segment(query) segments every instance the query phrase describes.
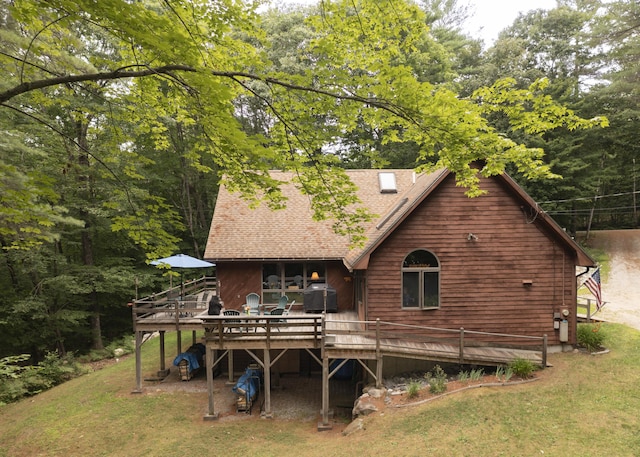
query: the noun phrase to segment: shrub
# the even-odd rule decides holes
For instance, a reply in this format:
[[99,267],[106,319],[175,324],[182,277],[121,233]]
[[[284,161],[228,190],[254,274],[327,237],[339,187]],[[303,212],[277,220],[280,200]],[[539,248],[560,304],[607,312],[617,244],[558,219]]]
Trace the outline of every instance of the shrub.
[[0,360],[0,404],[8,403],[17,401],[24,397],[35,395],[63,382],[78,376],[83,373],[72,354],[60,359],[56,353],[47,353],[44,360],[36,366],[18,364],[25,361],[30,357],[27,355],[7,357]]
[[474,381],[480,380],[484,374],[484,370],[481,368],[477,369],[475,369],[471,371],[470,375],[470,379]]
[[529,360],[522,358],[517,358],[508,363],[508,367],[512,372],[515,375],[525,379],[531,377],[536,368],[534,364]]
[[110,357],[121,357],[124,355],[133,353],[135,350],[135,339],[131,335],[127,335],[120,338],[108,344],[106,348],[108,352]]
[[0,359],[0,405],[17,401],[29,393],[28,387],[25,384],[23,379],[32,372],[35,371],[34,367],[22,364],[31,357],[27,354],[23,354],[16,356],[10,356]]
[[460,371],[457,377],[458,380],[462,382],[465,382],[469,380],[470,378],[470,373],[467,371]]
[[408,385],[407,392],[407,397],[409,398],[413,398],[417,397],[421,388],[421,384],[419,382],[415,381],[411,381]]
[[447,388],[446,384],[447,382],[447,377],[445,372],[439,365],[435,365],[433,372],[429,372],[424,375],[428,381],[430,387],[429,389],[431,393],[437,394],[445,392]]
[[132,336],[128,335],[112,341],[105,348],[97,350],[93,349],[87,354],[78,357],[78,360],[83,363],[88,363],[114,358],[118,358],[131,353],[135,352],[135,340]]
[[498,380],[502,380],[504,382],[508,382],[514,374],[512,368],[509,366],[506,367],[501,365],[496,367],[495,375]]
[[504,372],[503,380],[504,382],[508,382],[512,377],[514,373],[511,367],[507,367]]
[[600,324],[578,324],[577,331],[577,341],[579,345],[587,349],[588,351],[592,352],[602,349],[604,341],[606,337],[605,333],[602,329]]
[[20,363],[27,361],[30,358],[30,354],[23,354],[16,356],[11,356],[5,357],[0,359],[0,380],[7,379],[14,379],[18,377],[20,372],[21,372],[27,368]]
[[81,371],[76,361],[74,356],[70,353],[64,357],[59,357],[55,352],[48,352],[45,356],[44,360],[38,364],[39,370],[39,376],[46,380],[46,383],[50,384],[50,387],[60,384],[81,374]]

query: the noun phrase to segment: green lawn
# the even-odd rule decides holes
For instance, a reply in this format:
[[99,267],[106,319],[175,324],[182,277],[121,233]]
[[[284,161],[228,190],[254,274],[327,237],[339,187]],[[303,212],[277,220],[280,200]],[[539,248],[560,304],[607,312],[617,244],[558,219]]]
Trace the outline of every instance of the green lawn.
[[[337,455],[392,456],[636,456],[640,454],[640,332],[622,325],[606,324],[608,354],[594,356],[583,353],[551,354],[550,361],[554,366],[540,373],[536,382],[516,386],[473,389],[415,407],[388,410],[364,418],[365,429],[346,437],[336,432],[317,432],[317,421],[288,421],[253,418],[231,421],[202,421],[208,403],[206,394],[151,392],[136,395],[130,393],[134,385],[134,359],[130,358],[112,366],[71,381],[35,397],[0,408],[0,456],[187,456],[333,456]],[[151,372],[157,352],[157,340],[144,345],[144,373]]]

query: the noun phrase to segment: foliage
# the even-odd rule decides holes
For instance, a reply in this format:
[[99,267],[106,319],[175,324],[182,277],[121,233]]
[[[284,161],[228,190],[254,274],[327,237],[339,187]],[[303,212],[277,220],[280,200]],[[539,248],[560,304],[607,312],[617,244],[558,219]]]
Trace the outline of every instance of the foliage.
[[[359,119],[372,130],[386,131],[385,144],[416,143],[420,168],[447,166],[472,195],[479,195],[478,179],[470,164],[485,159],[482,175],[501,173],[509,162],[531,178],[550,175],[537,150],[518,145],[486,124],[483,107],[460,97],[437,78],[421,78],[419,68],[433,68],[432,61],[441,62],[446,75],[448,52],[429,35],[424,13],[414,4],[402,1],[389,4],[370,1],[323,3],[321,14],[309,16],[310,39],[304,55],[314,67],[287,74],[271,68],[256,47],[264,38],[256,28],[253,7],[240,3],[221,3],[215,14],[208,1],[183,1],[153,6],[147,2],[113,1],[107,5],[84,0],[47,2],[20,0],[8,7],[13,33],[8,51],[0,56],[17,79],[10,80],[0,93],[1,106],[24,114],[24,105],[47,102],[45,106],[57,107],[53,96],[62,84],[69,83],[63,94],[77,110],[76,117],[86,130],[96,120],[115,116],[120,128],[112,133],[102,121],[94,132],[105,139],[119,140],[110,151],[139,152],[127,145],[145,137],[155,151],[178,149],[186,165],[205,171],[213,168],[200,163],[202,156],[211,158],[228,186],[256,204],[263,201],[276,208],[284,203],[277,184],[267,176],[271,167],[297,170],[301,189],[312,196],[316,218],[336,218],[336,230],[353,235],[355,242],[363,242],[359,226],[364,217],[349,187],[343,188],[344,179],[330,179],[338,164],[334,155],[319,153],[340,143],[336,140],[355,131]],[[116,229],[123,230],[152,257],[171,244],[155,245],[153,233],[164,227],[157,223],[148,230],[135,231],[139,219],[150,221],[159,218],[153,203],[134,202],[124,180],[141,180],[145,173],[124,155],[111,152],[108,162],[90,149],[83,132],[61,131],[79,151],[83,164],[91,158],[106,169],[129,201],[128,217],[118,217]],[[577,122],[566,110],[532,91],[524,93],[501,87],[501,96],[509,95],[510,103],[527,102],[531,116],[519,114],[516,126],[538,132],[564,125],[572,127],[599,125],[592,121]],[[255,101],[270,131],[248,135],[235,117],[235,101],[241,97]],[[118,98],[123,108],[109,113],[100,99],[83,104],[84,83],[101,82],[105,96]],[[188,128],[194,135],[188,142],[177,143],[173,135]],[[62,50],[64,58],[49,60],[43,58],[52,47]],[[535,116],[538,107],[554,117]],[[27,63],[20,55],[29,42]],[[418,48],[427,55],[414,61]],[[51,77],[51,73],[70,75],[65,77]],[[211,47],[206,35],[217,44]]]
[[509,382],[509,381],[512,377],[514,373],[512,368],[509,366],[506,367],[501,365],[497,367],[496,368],[495,375],[498,380],[502,380],[504,382]]
[[594,324],[580,323],[577,328],[577,343],[581,346],[592,352],[602,349],[607,336],[600,323]]
[[407,397],[410,399],[414,398],[418,396],[422,386],[419,382],[414,380],[409,383],[407,389]]
[[460,371],[457,377],[458,380],[462,382],[465,382],[469,380],[470,379],[470,375],[469,371]]
[[516,358],[508,363],[508,368],[514,375],[524,379],[530,378],[536,369],[535,365],[530,360],[522,358]]
[[425,377],[429,385],[429,390],[431,393],[438,394],[445,392],[447,388],[447,376],[443,369],[439,365],[435,365],[432,371],[426,372]]
[[126,335],[111,342],[103,349],[90,351],[87,355],[78,357],[79,360],[86,362],[96,361],[113,358],[119,358],[125,355],[133,353],[135,349],[135,339],[130,335]]
[[0,359],[0,379],[14,379],[18,377],[20,373],[26,369],[26,366],[20,365],[23,362],[27,361],[30,357],[28,354],[20,354],[22,355],[4,357]]
[[373,216],[360,207],[342,167],[414,167],[419,171],[448,166],[471,195],[480,195],[477,177],[508,171],[570,230],[587,223],[588,213],[600,224],[630,224],[630,218],[604,212],[606,204],[596,194],[622,193],[616,208],[630,208],[635,176],[630,165],[637,154],[637,58],[637,6],[631,2],[563,2],[560,8],[521,16],[493,47],[482,54],[479,41],[465,35],[460,27],[471,12],[455,0],[430,0],[421,2],[333,1],[302,8],[256,10],[254,2],[188,0],[158,1],[21,0],[0,3],[0,65],[6,73],[0,84],[0,266],[0,356],[30,351],[40,361],[48,351],[97,350],[132,329],[126,304],[137,291],[156,291],[163,283],[145,262],[180,251],[201,257],[221,182],[256,205],[279,208],[287,204],[268,169],[294,170],[296,186],[311,199],[316,219],[333,219],[335,229],[355,245],[365,242],[361,226]]
[[35,395],[80,375],[84,372],[71,355],[61,358],[54,353],[48,353],[43,361],[36,366],[28,365],[15,365],[30,359],[28,355],[6,357],[0,360],[0,405],[17,401],[24,397]]
[[475,381],[476,381],[482,378],[484,374],[484,370],[481,368],[477,368],[479,369],[475,369],[471,370],[470,375],[470,380]]
[[38,364],[39,370],[39,375],[49,383],[51,383],[49,387],[60,384],[83,373],[83,372],[72,354],[68,354],[64,357],[59,357],[57,354],[49,352],[46,356],[44,360]]

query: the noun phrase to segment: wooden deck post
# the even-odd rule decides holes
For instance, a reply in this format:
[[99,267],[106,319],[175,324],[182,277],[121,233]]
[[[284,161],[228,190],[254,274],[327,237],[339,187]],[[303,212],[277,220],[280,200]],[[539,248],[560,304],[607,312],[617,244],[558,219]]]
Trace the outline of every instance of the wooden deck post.
[[326,314],[323,313],[321,324],[321,346],[322,368],[322,400],[321,421],[318,425],[318,431],[329,430],[332,428],[329,422],[329,364],[327,352],[325,347],[326,327]]
[[228,360],[228,379],[227,384],[233,385],[234,383],[234,349],[229,349],[228,352],[227,356]]
[[547,334],[544,334],[543,337],[542,359],[542,369],[545,369],[547,365],[547,349],[548,339]]
[[165,331],[160,331],[160,368],[157,373],[157,377],[161,378],[165,378],[169,373],[169,369],[166,368],[165,361],[166,356],[165,349]]
[[218,413],[215,412],[214,407],[213,379],[214,375],[214,353],[210,346],[206,344],[206,354],[205,352],[206,361],[205,365],[207,380],[208,402],[208,411],[203,420],[214,420],[218,419]]
[[142,336],[143,332],[137,331],[135,333],[135,348],[136,370],[136,386],[132,393],[142,393],[142,377],[141,370],[142,372],[141,363],[141,354]]
[[271,365],[270,350],[268,346],[264,350],[263,362],[264,378],[264,388],[265,402],[264,411],[261,416],[267,418],[273,418],[273,413],[271,409]]
[[464,328],[462,327],[460,328],[459,345],[459,362],[460,364],[464,364]]
[[382,387],[383,367],[383,361],[382,354],[380,346],[380,320],[378,317],[376,320],[376,388]]

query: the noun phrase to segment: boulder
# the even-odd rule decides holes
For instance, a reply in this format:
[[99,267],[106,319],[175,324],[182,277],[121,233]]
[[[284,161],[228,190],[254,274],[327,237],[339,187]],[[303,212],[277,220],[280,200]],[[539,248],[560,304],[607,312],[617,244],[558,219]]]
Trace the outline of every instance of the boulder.
[[353,421],[343,430],[342,435],[347,436],[357,431],[365,429],[364,428],[364,421],[361,419],[357,419]]
[[368,397],[361,396],[357,401],[352,411],[352,417],[357,417],[363,415],[367,415],[372,413],[378,411],[378,409],[374,404],[367,400]]
[[383,397],[386,393],[386,389],[382,388],[370,388],[367,392],[369,396],[375,398],[379,398]]

